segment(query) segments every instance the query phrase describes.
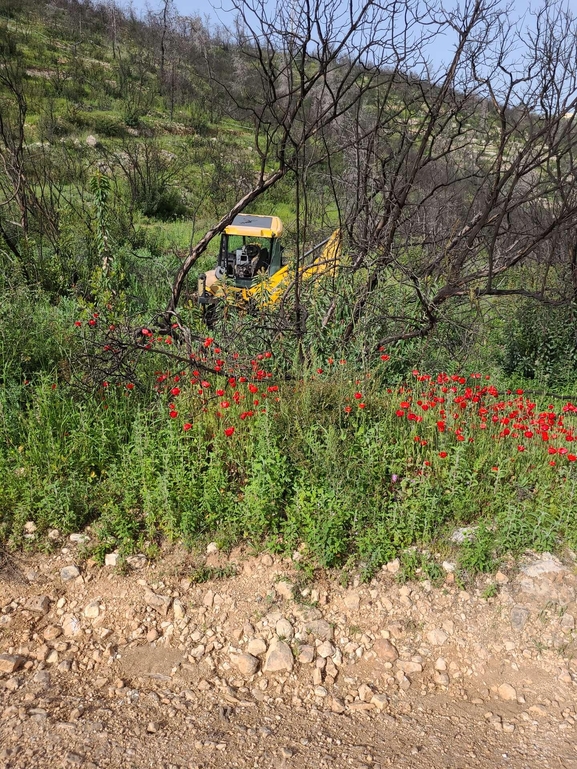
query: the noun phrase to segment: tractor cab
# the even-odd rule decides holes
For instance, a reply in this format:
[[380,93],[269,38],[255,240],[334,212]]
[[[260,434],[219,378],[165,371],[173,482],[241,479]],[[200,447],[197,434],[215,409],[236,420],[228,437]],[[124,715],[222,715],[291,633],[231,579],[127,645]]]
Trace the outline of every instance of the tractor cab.
[[198,303],[206,308],[213,305],[225,295],[227,287],[240,295],[252,289],[257,290],[262,278],[268,280],[282,269],[282,247],[280,241],[283,231],[282,221],[277,216],[267,216],[240,214],[235,217],[232,223],[222,232],[217,266],[198,277]]
[[255,216],[242,214],[235,217],[232,224],[227,227],[221,237],[217,271],[239,288],[249,288],[257,275],[263,272],[270,276],[277,272],[282,266],[282,250],[279,239],[283,231],[282,221],[276,216]]

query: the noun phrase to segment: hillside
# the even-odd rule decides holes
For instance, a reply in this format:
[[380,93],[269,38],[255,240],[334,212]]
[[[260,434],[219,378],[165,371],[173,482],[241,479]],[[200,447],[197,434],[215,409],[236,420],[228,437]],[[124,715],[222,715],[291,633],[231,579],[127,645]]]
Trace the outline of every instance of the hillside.
[[[574,512],[577,342],[574,334],[577,197],[575,185],[574,72],[560,66],[576,49],[572,15],[549,8],[549,21],[512,61],[503,52],[512,29],[506,14],[480,2],[458,21],[431,7],[430,28],[413,19],[411,42],[397,30],[417,11],[409,1],[392,15],[373,5],[352,7],[353,18],[332,19],[330,2],[317,6],[315,27],[304,10],[252,17],[241,1],[234,30],[207,30],[198,19],[179,16],[169,3],[143,17],[92,2],[15,3],[1,3],[0,59],[0,379],[0,472],[0,538],[14,548],[26,544],[24,524],[32,520],[41,532],[97,527],[90,555],[100,562],[113,546],[126,558],[138,549],[153,559],[165,539],[182,539],[190,548],[213,539],[228,548],[243,540],[280,554],[304,547],[303,569],[359,568],[365,581],[395,556],[434,579],[441,574],[439,554],[455,553],[462,584],[528,548],[563,551],[577,542]],[[289,281],[280,302],[222,300],[209,332],[196,299],[196,276],[215,262],[220,234],[239,211],[281,215]],[[305,283],[302,271],[305,249],[339,227],[342,250],[338,268]],[[423,57],[427,37],[452,22],[463,34],[449,69],[435,72]],[[474,534],[455,547],[452,531],[470,525]],[[533,62],[521,80],[504,76],[521,62]],[[544,61],[540,47],[555,42],[555,58]],[[548,87],[553,64],[561,71],[554,92]],[[477,35],[491,31],[490,45],[476,46]]]

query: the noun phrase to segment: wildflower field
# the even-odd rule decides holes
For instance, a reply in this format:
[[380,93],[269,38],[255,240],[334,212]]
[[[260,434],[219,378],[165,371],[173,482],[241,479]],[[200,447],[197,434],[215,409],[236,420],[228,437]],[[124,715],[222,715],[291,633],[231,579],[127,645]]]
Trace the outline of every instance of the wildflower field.
[[[267,349],[251,357],[220,350],[217,340],[208,337],[200,341],[187,366],[150,371],[150,388],[129,380],[103,381],[88,395],[68,382],[43,376],[7,394],[21,405],[8,404],[6,392],[2,411],[0,513],[2,539],[21,545],[25,521],[35,520],[39,536],[53,527],[68,532],[92,524],[91,553],[100,559],[114,547],[126,554],[138,550],[153,555],[161,538],[179,538],[192,547],[214,538],[226,547],[241,541],[290,555],[299,548],[303,565],[332,567],[360,566],[366,576],[397,555],[432,577],[440,575],[440,561],[453,556],[464,573],[495,570],[503,557],[530,548],[553,550],[577,546],[575,487],[577,475],[577,406],[565,399],[535,397],[521,389],[501,389],[483,372],[442,373],[414,370],[405,377],[392,376],[395,352],[382,350],[369,368],[331,356],[296,378],[282,377],[275,354]],[[143,347],[150,351],[174,342],[144,329]],[[456,527],[474,526],[474,535],[456,548],[450,538]],[[75,321],[74,333],[93,334],[98,322]]]

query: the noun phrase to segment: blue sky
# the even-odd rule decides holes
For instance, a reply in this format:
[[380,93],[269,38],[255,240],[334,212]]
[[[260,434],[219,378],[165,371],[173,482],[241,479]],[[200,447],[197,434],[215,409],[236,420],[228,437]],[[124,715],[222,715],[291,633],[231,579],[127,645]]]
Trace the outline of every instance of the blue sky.
[[[229,27],[234,17],[227,0],[175,0],[174,4],[180,14],[193,16],[198,15],[202,18],[209,17],[214,24]],[[454,38],[447,36],[439,36],[429,47],[428,52],[435,66],[439,67],[450,59],[453,49]],[[510,15],[511,19],[516,21],[525,16],[530,19],[527,13],[530,8],[542,7],[544,0],[516,0],[511,4],[506,0],[502,0],[501,7],[505,7],[508,3],[511,8]],[[162,5],[162,0],[120,0],[120,4],[131,5],[138,11],[159,10]],[[441,6],[447,9],[456,5],[462,5],[467,0],[439,0]],[[577,4],[577,0],[565,0],[566,6],[571,10]],[[530,21],[526,21],[524,33],[532,25]]]

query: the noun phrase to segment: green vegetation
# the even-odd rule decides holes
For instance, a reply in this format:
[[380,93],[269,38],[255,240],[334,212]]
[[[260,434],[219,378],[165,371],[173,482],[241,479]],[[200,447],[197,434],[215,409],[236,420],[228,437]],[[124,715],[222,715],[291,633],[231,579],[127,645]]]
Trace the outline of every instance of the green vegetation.
[[[164,28],[157,13],[141,19],[110,6],[68,2],[42,3],[0,1],[0,543],[36,546],[52,527],[67,533],[91,524],[93,554],[155,552],[161,538],[180,539],[189,547],[214,539],[226,548],[242,540],[289,556],[298,550],[303,574],[319,566],[361,570],[364,580],[397,555],[401,562],[400,579],[442,579],[441,560],[455,559],[461,577],[494,571],[509,554],[577,546],[576,486],[577,394],[574,191],[564,192],[575,141],[572,125],[553,108],[552,125],[566,132],[539,138],[544,111],[489,107],[481,95],[358,66],[345,74],[361,95],[352,116],[344,109],[339,123],[315,123],[312,86],[285,135],[280,98],[253,114],[238,105],[247,93],[263,106],[262,74],[254,70],[254,48],[205,29],[199,20],[176,17]],[[282,216],[289,260],[342,224],[344,261],[338,275],[294,287],[279,307],[238,308],[222,304],[219,321],[209,333],[193,300],[197,275],[215,262],[217,239],[195,260],[174,315],[165,312],[175,276],[194,243],[267,173],[281,168],[280,180],[252,201],[250,211]],[[200,583],[229,572],[202,567],[190,577]],[[282,142],[296,148],[286,168],[280,162]],[[450,540],[456,527],[473,529],[459,545]],[[38,525],[35,539],[25,536],[24,524],[31,519]],[[305,59],[301,75],[313,78],[317,64]],[[348,62],[344,52],[331,74]],[[295,126],[308,138],[298,145]]]

